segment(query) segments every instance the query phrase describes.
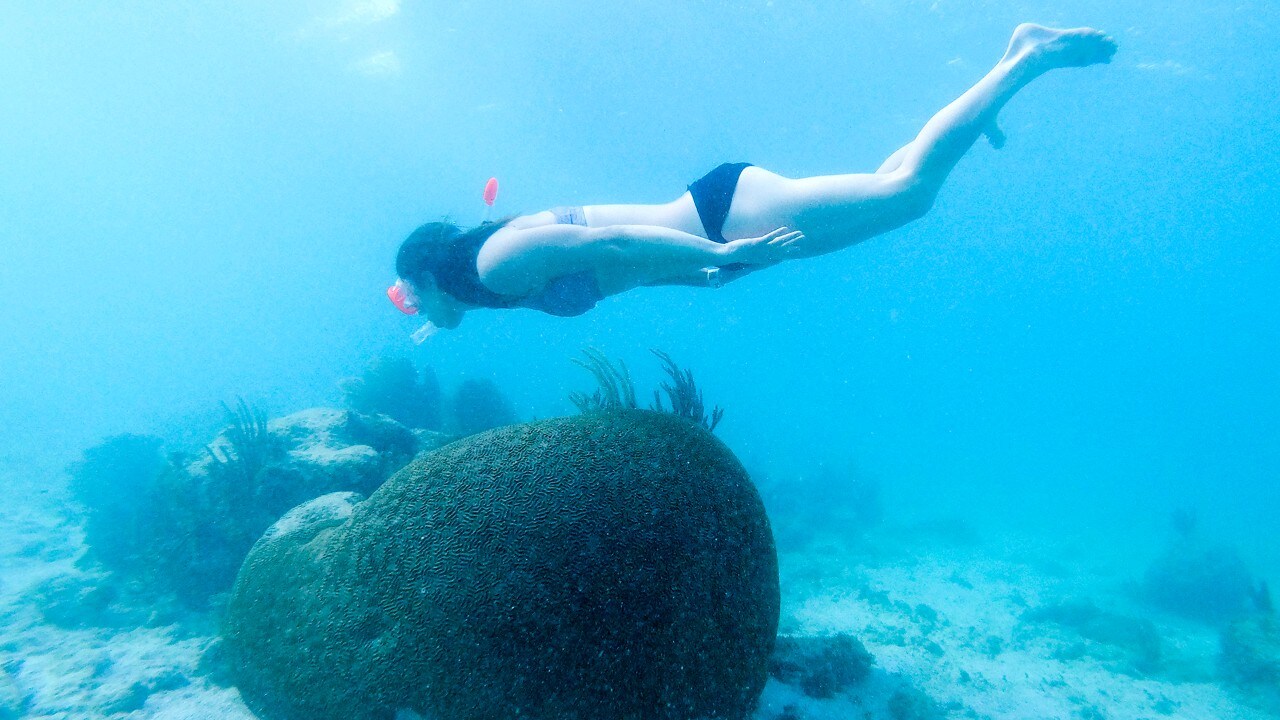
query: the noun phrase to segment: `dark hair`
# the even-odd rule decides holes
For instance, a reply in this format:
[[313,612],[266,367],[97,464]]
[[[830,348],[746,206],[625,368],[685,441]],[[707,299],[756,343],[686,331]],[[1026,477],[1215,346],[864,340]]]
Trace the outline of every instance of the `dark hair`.
[[437,284],[448,285],[448,281],[433,276],[441,268],[446,268],[450,265],[451,257],[459,246],[470,246],[474,243],[477,247],[509,222],[510,217],[498,221],[486,222],[465,231],[452,223],[445,221],[424,224],[412,232],[401,245],[396,258],[396,275],[417,287],[421,287],[427,277],[431,277]]
[[409,235],[400,246],[396,259],[396,272],[399,277],[418,287],[422,286],[424,277],[430,275],[430,268],[439,267],[445,260],[453,240],[463,232],[457,226],[448,222],[432,222],[420,226]]

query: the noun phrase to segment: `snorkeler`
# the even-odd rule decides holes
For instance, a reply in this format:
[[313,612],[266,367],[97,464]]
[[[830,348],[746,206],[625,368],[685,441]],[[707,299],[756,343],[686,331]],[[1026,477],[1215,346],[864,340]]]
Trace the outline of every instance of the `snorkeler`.
[[[899,227],[926,214],[949,173],[983,134],[997,149],[1005,140],[996,123],[998,112],[1022,87],[1049,70],[1108,62],[1118,47],[1111,38],[1093,28],[1055,29],[1024,23],[1015,29],[1004,57],[979,82],[929,120],[914,140],[891,155],[874,173],[787,178],[746,163],[723,164],[689,186],[688,192],[666,204],[562,207],[481,225],[465,231],[450,223],[431,223],[418,228],[403,242],[395,262],[399,280],[387,293],[399,309],[409,314],[424,313],[430,321],[419,334],[420,339],[438,327],[455,329],[469,310],[480,308],[532,308],[557,316],[575,316],[592,309],[599,300],[642,286],[673,285],[716,287],[782,261],[831,253]],[[491,182],[484,195],[490,205],[497,185]]]

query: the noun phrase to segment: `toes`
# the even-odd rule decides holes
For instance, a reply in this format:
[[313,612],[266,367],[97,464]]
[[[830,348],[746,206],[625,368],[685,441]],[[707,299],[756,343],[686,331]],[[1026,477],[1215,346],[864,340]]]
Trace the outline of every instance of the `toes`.
[[1096,30],[1088,29],[1073,32],[1074,38],[1070,35],[1064,36],[1060,56],[1066,65],[1084,66],[1100,63],[1108,63],[1117,51],[1118,46],[1114,39]]

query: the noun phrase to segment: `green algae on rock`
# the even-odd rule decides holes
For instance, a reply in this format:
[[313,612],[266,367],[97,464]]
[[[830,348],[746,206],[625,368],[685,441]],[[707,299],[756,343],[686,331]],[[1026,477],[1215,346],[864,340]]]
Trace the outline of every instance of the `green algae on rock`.
[[535,422],[488,431],[419,457],[360,504],[330,495],[293,512],[256,544],[241,570],[230,601],[224,635],[244,700],[265,720],[389,718],[401,707],[441,720],[479,720],[491,718],[746,718],[762,691],[780,614],[777,560],[767,518],[756,490],[732,452],[706,430],[682,418],[641,409]]

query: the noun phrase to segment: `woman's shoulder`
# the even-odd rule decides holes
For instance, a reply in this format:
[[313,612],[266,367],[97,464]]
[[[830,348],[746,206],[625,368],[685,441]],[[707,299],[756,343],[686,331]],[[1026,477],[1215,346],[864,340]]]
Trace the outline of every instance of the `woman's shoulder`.
[[526,215],[522,215],[497,221],[501,225],[488,233],[479,248],[478,253],[484,265],[484,258],[493,259],[507,254],[510,248],[519,241],[525,231],[554,224],[554,217],[550,210]]
[[518,230],[524,230],[557,223],[553,213],[548,210],[515,217],[506,224],[503,229]]

